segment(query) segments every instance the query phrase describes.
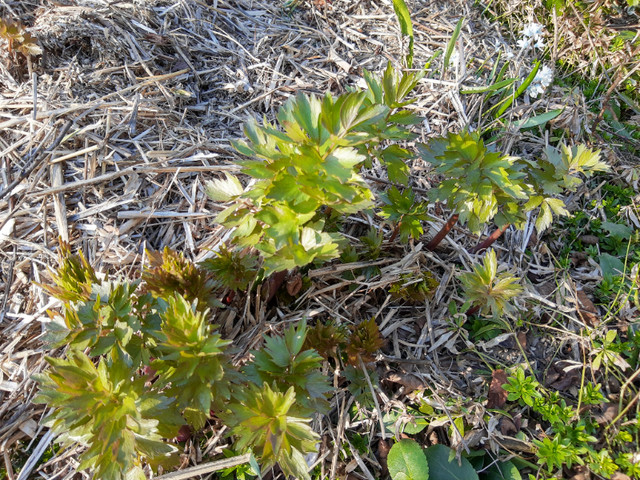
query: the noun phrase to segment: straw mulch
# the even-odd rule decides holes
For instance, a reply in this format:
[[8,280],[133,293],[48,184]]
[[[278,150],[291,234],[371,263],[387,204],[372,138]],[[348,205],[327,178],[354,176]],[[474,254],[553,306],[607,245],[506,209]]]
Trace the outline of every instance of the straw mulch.
[[[49,281],[48,269],[55,267],[59,238],[82,250],[98,271],[137,277],[143,266],[144,249],[168,246],[201,261],[224,239],[224,232],[212,220],[221,207],[206,198],[203,187],[206,180],[237,169],[230,140],[242,136],[241,125],[248,118],[274,117],[277,107],[297,92],[339,94],[359,80],[363,69],[380,72],[389,60],[397,67],[404,51],[390,0],[301,2],[289,13],[277,2],[266,0],[137,0],[116,2],[103,0],[0,0],[0,16],[20,20],[39,41],[45,53],[30,63],[2,48],[0,67],[0,240],[2,261],[0,331],[0,453],[9,479],[18,478],[11,469],[15,458],[29,459],[19,478],[73,478],[74,451],[66,452],[36,466],[37,461],[53,440],[38,424],[46,408],[29,403],[37,391],[31,375],[44,369],[47,350],[40,340],[48,310],[58,307],[37,284]],[[435,340],[447,332],[442,321],[455,290],[453,264],[468,268],[471,259],[463,247],[475,242],[461,229],[450,236],[447,254],[425,253],[419,243],[393,250],[379,264],[382,273],[370,281],[342,279],[340,264],[310,272],[314,286],[293,304],[273,308],[251,303],[218,321],[240,346],[251,347],[256,335],[295,318],[335,318],[347,323],[375,316],[388,343],[386,357],[421,360],[380,365],[382,373],[411,373],[439,396],[479,393],[479,379],[466,376],[464,360],[454,360]],[[422,140],[475,123],[481,104],[475,96],[461,97],[460,86],[482,84],[477,68],[504,52],[507,44],[500,31],[486,22],[470,1],[410,1],[416,37],[416,65],[422,65],[439,49],[444,49],[460,16],[467,18],[457,49],[460,61],[442,77],[421,82],[414,109],[426,119],[420,131]],[[395,303],[384,289],[403,273],[427,268],[436,274],[441,284],[432,302],[418,307]],[[205,456],[192,445],[186,448],[186,465],[205,461],[227,444],[223,436],[213,436]],[[412,165],[413,185],[420,192],[432,185],[425,165],[416,159]],[[514,251],[503,260],[517,263],[528,238],[505,237]],[[323,452],[332,479],[340,468],[337,448]],[[384,173],[375,168],[366,175],[378,189],[386,187]],[[360,219],[354,219],[350,234],[356,238],[367,229]],[[331,433],[338,445],[344,440],[344,425]],[[376,432],[377,422],[365,426]],[[532,140],[530,150],[541,147]],[[447,214],[434,212],[443,221]],[[448,348],[455,350],[453,337]]]

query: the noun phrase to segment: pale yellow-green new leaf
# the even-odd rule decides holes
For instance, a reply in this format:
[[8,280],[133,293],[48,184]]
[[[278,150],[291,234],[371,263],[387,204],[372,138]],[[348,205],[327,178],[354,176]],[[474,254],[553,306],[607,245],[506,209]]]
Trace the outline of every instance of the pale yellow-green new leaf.
[[225,202],[229,201],[243,193],[244,189],[238,179],[234,176],[225,172],[226,179],[217,179],[207,182],[206,187],[206,193],[213,201]]
[[479,313],[484,314],[490,313],[494,318],[506,313],[510,313],[515,309],[509,301],[522,292],[522,288],[519,284],[519,278],[513,276],[507,272],[498,272],[497,258],[494,249],[489,249],[486,254],[482,264],[475,264],[473,272],[461,273],[459,277],[463,285],[465,300],[472,305],[479,307]]

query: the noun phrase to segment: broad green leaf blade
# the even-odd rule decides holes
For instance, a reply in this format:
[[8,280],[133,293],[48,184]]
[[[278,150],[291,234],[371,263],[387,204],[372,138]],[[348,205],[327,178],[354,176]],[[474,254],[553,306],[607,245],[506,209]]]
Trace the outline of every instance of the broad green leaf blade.
[[606,221],[601,223],[601,227],[608,231],[611,236],[619,240],[623,240],[629,238],[633,233],[633,229],[627,225],[621,224]]
[[602,270],[604,278],[610,278],[622,275],[624,271],[624,263],[618,258],[607,253],[602,253],[599,258],[599,264]]
[[497,463],[480,475],[480,480],[522,480],[522,478],[517,467],[510,461]]
[[480,480],[475,470],[466,458],[462,457],[460,465],[455,457],[455,453],[451,448],[438,444],[430,447],[424,450],[428,462],[429,470],[429,480]]
[[543,125],[549,121],[555,118],[562,113],[565,109],[556,109],[536,116],[514,122],[514,126],[519,129],[524,129],[531,128],[536,126]]
[[442,77],[444,75],[448,67],[449,61],[454,49],[462,27],[464,21],[464,17],[461,17],[456,26],[452,34],[452,36],[448,43],[445,53],[443,64]]
[[387,462],[390,475],[393,480],[428,480],[432,478],[429,473],[430,469],[426,459],[425,454],[416,441],[409,439],[405,439],[393,445],[388,455]]
[[406,64],[407,68],[412,68],[413,60],[413,54],[414,38],[412,24],[409,11],[404,0],[393,0],[393,5],[400,27],[402,34],[409,37],[409,45],[408,47],[409,51],[406,57]]

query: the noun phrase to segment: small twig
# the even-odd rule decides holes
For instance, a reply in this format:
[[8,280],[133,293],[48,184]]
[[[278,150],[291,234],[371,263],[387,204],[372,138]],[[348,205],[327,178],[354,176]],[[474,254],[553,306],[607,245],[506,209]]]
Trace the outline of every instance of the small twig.
[[386,435],[382,412],[377,398],[377,395],[374,389],[365,365],[360,355],[358,355],[358,359],[360,363],[361,369],[362,369],[369,387],[371,391],[377,413],[380,425],[381,431],[381,436],[383,440],[386,440]]
[[[29,165],[21,170],[16,176],[16,177],[4,190],[0,192],[0,200],[6,196],[21,182],[33,172],[39,163],[37,156],[39,149],[32,155],[32,159]],[[58,136],[49,147],[45,150],[45,154],[51,153],[62,141],[73,123],[74,121],[68,120],[62,128]]]

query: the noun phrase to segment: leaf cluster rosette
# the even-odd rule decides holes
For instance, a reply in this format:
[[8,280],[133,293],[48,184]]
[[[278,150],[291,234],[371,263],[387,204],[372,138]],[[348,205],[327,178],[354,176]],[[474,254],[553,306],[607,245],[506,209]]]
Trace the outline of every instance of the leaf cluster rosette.
[[71,350],[64,359],[46,358],[51,368],[45,373],[34,376],[40,384],[40,391],[34,402],[46,404],[54,409],[43,422],[45,426],[49,426],[58,437],[58,441],[66,446],[78,443],[87,447],[80,457],[79,471],[89,468],[93,470],[95,478],[115,479],[146,478],[141,467],[144,460],[165,456],[176,449],[162,440],[163,433],[157,419],[159,412],[165,413],[170,402],[167,397],[146,391],[143,378],[132,379],[134,372],[122,362],[103,359],[95,366],[89,357],[77,350]]
[[286,330],[283,336],[266,336],[264,348],[252,352],[254,359],[244,370],[245,376],[257,386],[261,386],[265,383],[276,386],[280,391],[286,391],[289,387],[293,387],[298,398],[300,405],[308,409],[308,413],[315,411],[324,412],[327,408],[326,395],[330,389],[325,376],[320,373],[323,357],[314,349],[303,349],[307,333],[306,320],[302,320],[297,327],[292,326]]
[[515,312],[515,308],[510,301],[522,293],[523,289],[519,283],[520,279],[505,271],[499,273],[497,258],[494,250],[490,249],[485,254],[482,264],[478,263],[473,266],[473,272],[462,272],[458,277],[462,283],[466,307],[476,308],[480,314],[489,314],[495,318],[498,318],[505,314],[511,314]]
[[158,372],[157,388],[167,387],[167,394],[175,398],[177,406],[190,424],[197,429],[203,427],[214,404],[220,405],[230,398],[229,381],[225,379],[225,370],[230,369],[225,354],[225,349],[232,341],[222,339],[220,335],[212,332],[212,326],[206,322],[206,312],[198,312],[181,296],[168,297],[168,308],[162,314],[161,336],[157,350],[158,358],[151,363],[151,367]]
[[197,301],[198,310],[203,311],[209,308],[222,306],[216,296],[216,291],[220,285],[215,281],[211,272],[198,267],[192,262],[185,258],[182,253],[167,248],[162,251],[146,251],[149,261],[149,265],[143,273],[143,279],[149,292],[156,297],[166,297],[176,293],[183,296],[190,302]]
[[238,436],[237,447],[241,449],[251,448],[260,460],[263,468],[268,468],[278,463],[285,473],[301,479],[310,480],[304,454],[315,450],[320,437],[309,427],[310,420],[305,408],[298,404],[294,386],[281,393],[277,387],[271,388],[266,382],[261,387],[250,384],[238,401],[229,405],[229,412],[223,417],[232,427],[231,433]]
[[[51,315],[53,321],[48,323],[49,337],[54,346],[68,345],[67,357],[60,359],[48,358],[50,369],[35,377],[41,388],[36,402],[47,404],[52,410],[46,421],[65,446],[79,444],[87,447],[81,458],[80,469],[90,468],[97,479],[112,480],[145,478],[141,467],[169,461],[168,454],[176,450],[165,440],[174,438],[186,422],[197,430],[203,427],[213,414],[228,421],[241,449],[249,446],[259,452],[265,468],[279,462],[284,473],[304,477],[304,455],[316,450],[316,436],[308,426],[310,414],[326,408],[326,396],[330,389],[327,379],[320,372],[322,358],[314,349],[302,349],[307,331],[306,322],[287,330],[283,336],[269,336],[264,350],[254,351],[255,360],[245,366],[246,372],[233,366],[229,356],[230,340],[223,339],[211,321],[216,311],[202,308],[200,302],[211,301],[217,276],[169,249],[155,256],[155,277],[148,268],[142,282],[129,283],[106,277],[100,280],[82,254],[72,256],[67,246],[62,249],[61,268],[53,275],[56,285],[52,289],[64,302],[64,316]],[[245,415],[248,411],[273,421],[269,426],[271,434],[251,433],[252,422]]]
[[489,151],[478,133],[463,132],[459,134],[450,133],[447,137],[435,139],[421,149],[423,159],[433,164],[436,172],[444,176],[444,180],[434,189],[429,192],[432,200],[446,202],[449,209],[458,214],[458,221],[467,224],[472,233],[480,233],[485,223],[493,219],[499,227],[508,224],[522,224],[525,219],[518,205],[527,199],[527,187],[523,180],[525,175],[512,157]]

